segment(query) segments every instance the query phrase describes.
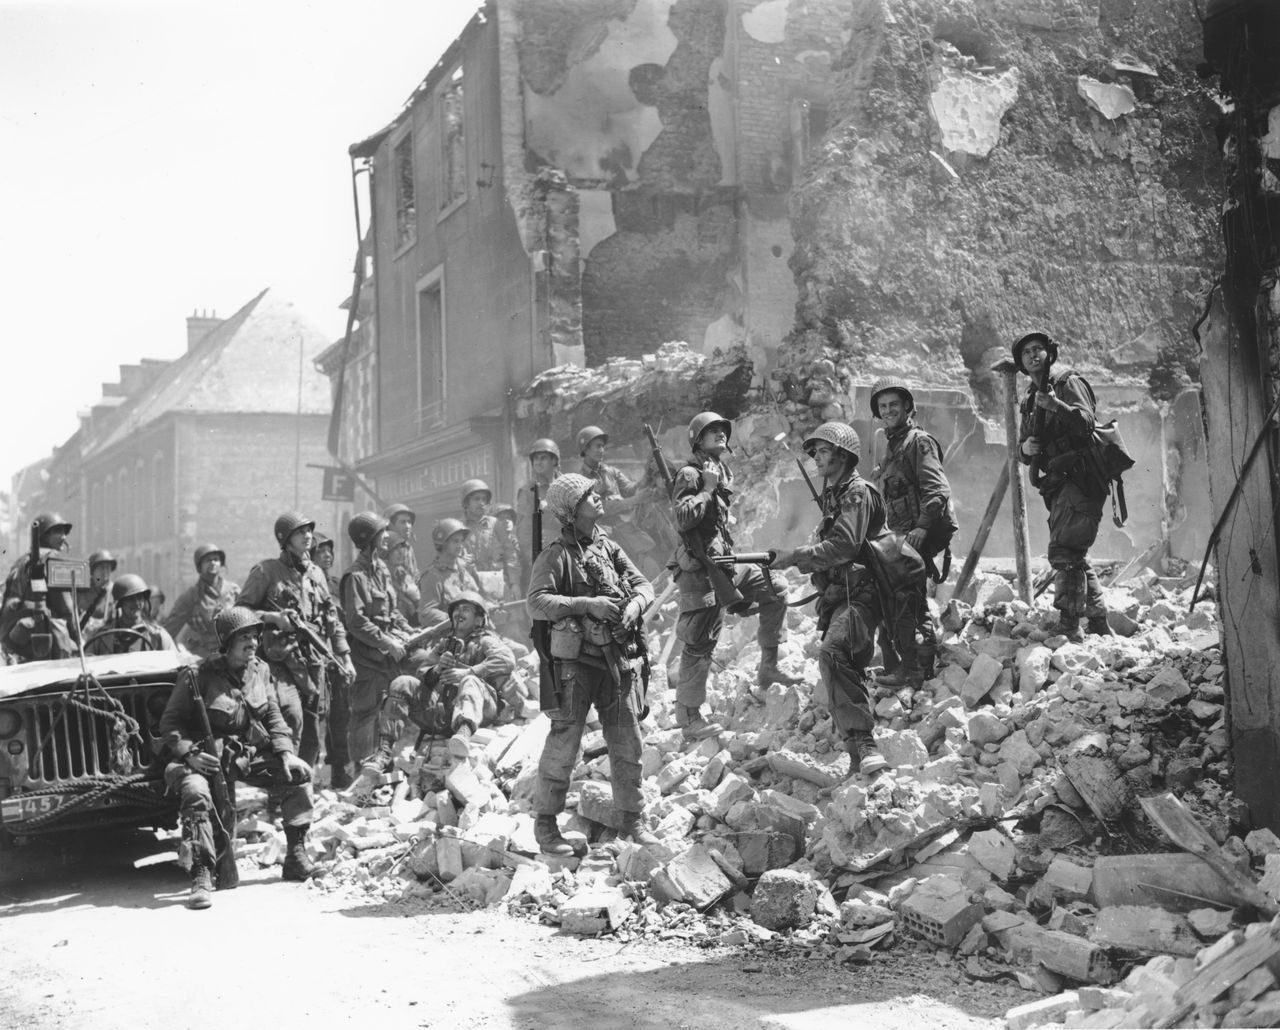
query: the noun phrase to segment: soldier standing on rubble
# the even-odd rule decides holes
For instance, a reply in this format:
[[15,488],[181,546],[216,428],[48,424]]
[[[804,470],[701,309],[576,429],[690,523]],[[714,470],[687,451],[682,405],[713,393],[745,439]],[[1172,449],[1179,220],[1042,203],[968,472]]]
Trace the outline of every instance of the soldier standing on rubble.
[[417,561],[415,529],[417,514],[405,504],[397,503],[388,508],[384,515],[389,531],[404,539],[407,544],[403,566],[391,566],[392,582],[402,609],[411,625],[417,626],[417,610],[420,599],[417,584],[420,574]]
[[604,508],[590,478],[570,473],[558,478],[548,491],[548,509],[561,526],[561,533],[546,545],[533,565],[527,611],[546,633],[558,707],[549,713],[552,725],[541,755],[534,799],[535,839],[545,854],[568,855],[575,849],[561,834],[556,819],[563,808],[589,710],[595,705],[607,745],[614,801],[619,819],[618,836],[644,845],[657,841],[642,825],[640,714],[644,709],[641,655],[635,635],[643,633],[642,616],[654,599],[654,590],[621,548],[597,529]]
[[[283,880],[306,880],[316,871],[304,848],[312,818],[311,769],[294,752],[293,738],[277,704],[268,666],[256,656],[262,624],[258,613],[239,606],[220,611],[214,620],[221,651],[194,666],[182,669],[160,720],[159,729],[168,763],[164,775],[169,789],[179,794],[185,855],[190,857],[192,880],[187,906],[196,910],[210,907],[216,856],[212,820],[217,817],[209,780],[223,767],[233,810],[236,780],[280,790],[287,848],[282,871]],[[210,755],[195,696],[202,700],[217,753]],[[226,833],[235,834],[233,825],[225,828]]]
[[1034,332],[1021,337],[1012,347],[1013,362],[1032,380],[1021,406],[1020,456],[1023,463],[1031,466],[1032,484],[1039,489],[1049,513],[1048,561],[1054,572],[1054,606],[1059,612],[1059,623],[1050,630],[1078,643],[1082,638],[1079,620],[1086,617],[1088,633],[1108,635],[1110,631],[1100,583],[1087,558],[1097,535],[1107,488],[1089,472],[1084,456],[1096,426],[1096,405],[1092,389],[1084,378],[1070,369],[1052,370],[1058,356],[1058,345],[1044,332]]
[[[340,612],[330,593],[326,575],[310,560],[315,523],[297,512],[286,512],[277,518],[273,531],[281,550],[278,558],[269,558],[252,567],[237,600],[238,606],[261,612],[261,622],[291,638],[291,660],[302,697],[305,718],[313,720],[316,741],[324,735],[319,724],[320,713],[329,711],[330,677],[338,677],[349,683],[356,677]],[[333,772],[345,767],[342,756],[328,755]],[[304,728],[304,738],[310,740],[313,735]]]
[[583,461],[580,474],[594,481],[595,489],[603,504],[605,515],[599,527],[619,541],[632,559],[636,560],[636,541],[625,539],[630,535],[631,525],[621,520],[621,516],[637,507],[643,499],[639,493],[639,485],[618,469],[604,461],[609,435],[599,426],[587,426],[578,433],[577,441]]
[[519,565],[515,538],[507,529],[505,520],[500,520],[490,513],[492,490],[484,480],[476,478],[463,483],[461,498],[464,523],[470,534],[466,544],[467,559],[476,573],[501,572],[503,581],[501,590],[480,590],[482,594],[499,603],[506,597],[513,597],[519,586]]
[[907,384],[898,378],[883,378],[873,385],[870,402],[873,415],[884,423],[888,447],[887,456],[871,476],[884,500],[888,529],[906,536],[906,542],[924,558],[927,575],[890,599],[895,609],[884,618],[901,661],[900,667],[876,677],[880,685],[896,688],[906,685],[918,689],[925,679],[933,676],[937,649],[937,632],[927,598],[927,579],[930,574],[938,582],[942,577],[934,558],[945,551],[957,528],[949,482],[943,470],[943,453],[938,441],[914,423],[915,400]]
[[419,623],[423,629],[441,629],[448,624],[448,605],[465,591],[473,591],[482,595],[481,585],[466,557],[466,544],[471,531],[460,519],[446,518],[437,522],[432,530],[432,542],[437,554],[434,560],[427,568],[418,582],[420,596]]
[[[729,530],[729,511],[733,496],[733,475],[721,458],[728,450],[733,424],[709,410],[696,415],[687,428],[692,457],[676,474],[672,498],[676,528],[681,539],[676,551],[674,577],[680,594],[677,638],[683,646],[676,689],[676,716],[684,739],[697,740],[719,735],[724,727],[706,721],[701,712],[714,653],[722,631],[725,606],[720,603],[713,579],[717,574],[711,558],[733,553],[735,543]],[[731,585],[741,597],[728,606],[729,614],[740,614],[753,604],[758,607],[757,641],[762,652],[756,678],[759,684],[797,685],[801,679],[782,673],[777,664],[785,614],[785,581],[768,570],[749,565],[738,568]]]
[[222,548],[212,543],[205,543],[196,548],[193,559],[198,578],[193,584],[180,594],[164,623],[164,628],[176,640],[199,657],[209,657],[219,649],[213,620],[218,612],[235,605],[239,592],[239,585],[225,578],[226,553]]
[[[522,565],[520,589],[522,593],[527,593],[528,580],[532,565],[537,556],[533,551],[534,531],[534,519],[538,521],[540,531],[537,535],[545,547],[558,530],[546,517],[546,498],[550,486],[560,474],[561,453],[556,442],[549,438],[540,438],[531,444],[528,452],[531,474],[529,481],[518,490],[516,502],[517,514],[517,540]],[[534,489],[536,485],[538,496],[538,511],[534,512]]]
[[364,759],[374,751],[378,712],[400,671],[399,663],[405,656],[405,642],[411,630],[399,607],[389,568],[384,561],[388,540],[387,521],[370,511],[354,515],[348,526],[348,534],[359,552],[342,577],[342,606],[357,676],[349,691],[349,723],[342,758]]
[[812,574],[814,585],[822,592],[818,601],[818,626],[823,635],[819,656],[819,669],[833,720],[850,756],[864,774],[871,774],[888,766],[878,751],[872,733],[874,722],[867,685],[867,667],[874,649],[874,631],[881,614],[874,577],[861,560],[865,542],[885,527],[885,506],[878,492],[857,472],[861,442],[855,430],[845,423],[832,421],[818,426],[802,444],[816,465],[825,485],[820,498],[822,515],[817,544],[777,552],[772,568],[794,567]]
[[486,626],[486,603],[478,593],[465,592],[449,604],[450,634],[425,651],[421,676],[398,676],[393,682],[377,717],[375,750],[363,760],[361,773],[349,791],[354,797],[375,787],[378,777],[392,768],[395,746],[410,720],[433,737],[451,734],[448,751],[458,761],[468,757],[471,737],[477,729],[492,723],[504,702],[504,694],[515,665],[515,658],[503,639]]

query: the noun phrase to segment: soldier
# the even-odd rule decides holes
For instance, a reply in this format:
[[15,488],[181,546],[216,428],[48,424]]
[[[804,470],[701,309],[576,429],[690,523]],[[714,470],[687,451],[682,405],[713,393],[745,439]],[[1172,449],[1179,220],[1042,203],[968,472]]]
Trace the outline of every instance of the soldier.
[[642,809],[639,717],[643,710],[643,614],[654,599],[653,588],[617,544],[597,530],[604,509],[590,478],[569,473],[555,480],[548,493],[548,509],[562,527],[560,535],[548,542],[534,563],[527,605],[530,616],[541,626],[534,631],[547,640],[544,658],[550,662],[559,707],[548,713],[552,723],[540,759],[534,801],[536,839],[544,854],[571,855],[575,849],[560,833],[556,817],[562,811],[589,709],[595,705],[607,745],[619,836],[643,845],[657,842],[640,822]]
[[340,586],[339,579],[333,572],[335,561],[335,545],[333,539],[323,532],[316,531],[313,535],[313,541],[310,551],[311,559],[320,569],[325,576],[331,596],[336,604],[340,605]]
[[[304,740],[315,761],[318,757],[319,741],[325,737],[321,721],[330,708],[330,677],[350,683],[355,677],[343,623],[323,572],[310,559],[315,523],[296,512],[287,512],[278,517],[273,528],[280,550],[279,557],[265,559],[252,567],[236,601],[239,606],[259,612],[263,625],[280,631],[287,639],[288,663],[302,699],[304,711]],[[331,753],[328,758],[332,766],[336,760]]]
[[400,670],[398,665],[405,656],[405,642],[412,629],[399,609],[390,571],[384,560],[389,535],[386,520],[370,511],[357,514],[348,524],[348,533],[358,552],[353,562],[342,576],[343,609],[357,675],[349,693],[350,719],[343,756],[361,761],[374,751],[378,712]]
[[502,586],[480,591],[497,602],[515,594],[519,587],[519,569],[516,542],[504,524],[489,512],[493,493],[485,480],[473,479],[462,484],[461,499],[464,523],[471,535],[466,545],[467,559],[477,573],[502,572]]
[[[885,459],[871,477],[884,498],[888,529],[906,536],[906,542],[920,554],[935,581],[942,578],[934,558],[945,551],[957,528],[949,483],[943,468],[943,453],[939,442],[914,422],[914,396],[901,379],[885,378],[874,384],[870,400],[873,415],[884,423],[888,448]],[[876,677],[880,685],[896,688],[906,685],[917,689],[934,674],[938,635],[927,599],[927,577],[890,599],[894,609],[885,617],[894,645],[902,660],[900,667]]]
[[794,566],[813,575],[814,585],[822,592],[818,604],[818,626],[823,635],[819,655],[819,670],[835,726],[842,735],[851,760],[866,775],[888,767],[879,754],[872,734],[874,720],[868,692],[866,669],[874,649],[874,628],[881,615],[875,580],[862,555],[867,539],[880,533],[885,523],[884,503],[877,491],[857,471],[861,444],[855,429],[842,422],[826,422],[813,431],[802,445],[816,464],[825,484],[821,497],[822,520],[816,544],[777,552],[772,568]]
[[6,578],[0,627],[0,639],[6,649],[22,661],[64,658],[75,656],[79,628],[75,618],[69,590],[49,589],[44,593],[36,592],[45,581],[44,561],[69,550],[67,539],[73,525],[55,513],[42,513],[33,520],[31,531],[36,543],[36,556],[26,553],[16,561]]
[[[351,784],[351,776],[347,766],[347,736],[349,724],[349,698],[350,684],[341,677],[332,677],[328,683],[328,711],[324,726],[324,747],[330,770],[330,786],[335,790],[343,790]],[[324,574],[338,618],[343,619],[339,578],[334,575],[335,547],[333,539],[318,530],[314,534],[310,553],[312,560]],[[302,719],[301,696],[296,711],[282,704],[282,710],[297,739]],[[270,661],[277,648],[273,639],[264,639],[264,653]]]
[[[282,879],[304,881],[316,870],[306,853],[305,843],[312,816],[311,773],[307,764],[294,753],[293,739],[276,702],[267,665],[256,657],[262,623],[257,612],[239,606],[220,611],[214,620],[221,651],[181,670],[158,726],[169,762],[164,773],[167,785],[180,796],[184,854],[190,858],[192,877],[188,908],[210,908],[216,852],[211,817],[216,817],[210,780],[222,766],[226,776],[232,814],[236,780],[280,790],[287,848],[282,871]],[[208,753],[197,696],[205,709],[217,753]],[[225,826],[226,833],[234,834],[234,826]]]
[[577,440],[583,463],[580,473],[594,481],[596,491],[604,506],[605,516],[601,521],[600,528],[619,542],[634,561],[638,563],[643,553],[654,546],[653,539],[629,521],[629,514],[645,499],[639,492],[639,485],[618,469],[604,461],[609,435],[599,426],[587,426],[579,432]]
[[[713,556],[733,553],[734,543],[729,530],[729,510],[733,499],[732,472],[721,458],[728,450],[733,425],[713,411],[699,413],[689,424],[688,435],[693,457],[677,472],[673,492],[674,516],[680,539],[673,565],[679,603],[677,638],[683,646],[676,691],[677,722],[686,740],[698,740],[720,735],[724,728],[703,718],[701,709],[706,700],[706,687],[713,656],[723,627],[724,599],[735,589],[738,595],[728,608],[731,615],[757,604],[759,612],[757,639],[761,652],[757,683],[795,685],[801,679],[780,672],[777,663],[785,615],[785,581],[756,566],[742,566],[731,581],[710,562]],[[722,580],[718,591],[712,578]]]
[[389,528],[386,537],[386,560],[392,584],[395,589],[396,604],[408,627],[416,627],[418,623],[417,600],[419,595],[415,584],[410,584],[413,589],[413,597],[401,593],[398,584],[406,581],[408,562],[411,552],[410,541]]
[[471,738],[477,729],[491,724],[502,707],[508,682],[515,668],[515,658],[503,639],[486,626],[486,601],[476,592],[465,592],[449,603],[450,633],[425,652],[421,677],[406,675],[395,677],[377,718],[377,748],[364,760],[361,775],[349,791],[352,796],[367,792],[392,765],[394,748],[409,721],[435,737],[450,734],[449,751],[456,760],[467,758]]
[[480,582],[466,559],[466,546],[470,531],[460,519],[447,518],[437,521],[432,530],[432,541],[437,555],[419,579],[419,624],[424,629],[443,629],[449,622],[447,611],[451,601],[468,590],[484,595]]
[[205,543],[195,549],[193,559],[198,579],[179,596],[164,623],[164,627],[178,642],[200,657],[208,657],[219,650],[214,621],[217,612],[235,605],[239,594],[239,585],[225,578],[226,555],[222,548],[212,543]]
[[398,503],[391,506],[384,514],[389,530],[407,541],[406,560],[402,567],[392,567],[392,581],[402,608],[411,626],[418,626],[417,610],[420,599],[417,584],[420,574],[416,552],[416,513],[406,505]]
[[[517,491],[516,532],[519,552],[522,558],[521,593],[527,593],[528,579],[532,564],[535,559],[533,523],[536,517],[540,529],[538,536],[544,547],[559,530],[545,516],[547,492],[551,484],[560,474],[559,468],[561,457],[558,445],[551,438],[540,438],[531,444],[528,453],[531,475],[529,481]],[[538,512],[534,511],[534,485],[539,495]]]
[[114,604],[111,592],[113,575],[119,564],[109,551],[101,550],[93,553],[89,558],[90,574],[90,585],[88,590],[81,592],[80,625],[82,638],[87,639],[112,622],[115,616]]
[[140,575],[127,573],[118,577],[111,586],[115,612],[113,620],[86,641],[84,650],[87,654],[102,655],[151,650],[175,650],[177,646],[169,633],[150,619],[150,589]]
[[1082,639],[1080,620],[1085,617],[1089,634],[1110,634],[1100,583],[1088,560],[1088,550],[1096,539],[1107,488],[1092,475],[1084,458],[1096,425],[1096,403],[1090,383],[1071,369],[1052,370],[1058,356],[1058,345],[1044,332],[1034,332],[1020,338],[1011,348],[1015,364],[1032,380],[1021,406],[1020,456],[1023,463],[1032,466],[1032,485],[1039,489],[1049,514],[1048,562],[1054,571],[1054,606],[1059,612],[1059,622],[1052,630],[1078,642]]

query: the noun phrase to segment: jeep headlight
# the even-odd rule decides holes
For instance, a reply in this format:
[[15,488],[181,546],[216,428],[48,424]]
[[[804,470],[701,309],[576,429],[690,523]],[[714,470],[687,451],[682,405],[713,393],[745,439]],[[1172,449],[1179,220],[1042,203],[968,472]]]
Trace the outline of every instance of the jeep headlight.
[[5,739],[15,736],[22,728],[22,718],[18,712],[10,708],[0,708],[0,739]]

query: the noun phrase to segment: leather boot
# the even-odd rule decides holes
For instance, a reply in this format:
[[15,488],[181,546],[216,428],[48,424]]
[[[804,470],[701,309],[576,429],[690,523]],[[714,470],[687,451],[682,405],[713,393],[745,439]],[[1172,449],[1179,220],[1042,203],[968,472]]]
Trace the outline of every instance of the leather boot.
[[448,743],[448,751],[455,760],[463,761],[469,757],[471,738],[476,728],[467,720],[459,720]]
[[282,868],[282,879],[292,881],[307,881],[317,872],[317,868],[306,853],[306,837],[310,824],[299,826],[286,826],[284,831],[286,838],[286,853]]
[[212,895],[214,889],[211,870],[203,861],[196,861],[191,870],[191,882],[189,895],[185,906],[193,910],[201,910],[210,908],[212,904]]
[[718,736],[724,732],[724,728],[720,723],[709,722],[703,718],[699,707],[677,705],[677,723],[681,730],[682,737],[687,741],[698,741]]
[[563,837],[559,829],[556,815],[536,815],[534,830],[535,840],[543,854],[568,857],[575,854],[575,848],[568,840]]
[[915,661],[916,671],[920,678],[919,683],[911,683],[917,688],[922,685],[924,681],[935,677],[937,670],[937,646],[925,644],[918,647]]
[[871,775],[888,768],[888,762],[879,752],[872,733],[867,732],[854,732],[846,741],[846,748],[851,760],[851,769],[855,768],[864,775]]
[[353,782],[353,778],[345,765],[336,765],[330,764],[330,788],[336,791],[343,791],[349,788]]
[[640,812],[619,812],[620,824],[618,835],[619,840],[627,841],[643,846],[659,844],[659,839],[648,830],[642,822]]
[[800,685],[804,678],[783,673],[778,669],[778,647],[761,647],[761,658],[757,673],[757,685],[766,686],[777,683],[787,686]]
[[1113,635],[1105,613],[1104,614],[1087,617],[1086,632],[1093,635],[1109,636]]
[[1045,628],[1050,636],[1061,635],[1065,636],[1070,642],[1079,643],[1084,639],[1080,627],[1080,618],[1076,616],[1067,616],[1064,612],[1056,623]]

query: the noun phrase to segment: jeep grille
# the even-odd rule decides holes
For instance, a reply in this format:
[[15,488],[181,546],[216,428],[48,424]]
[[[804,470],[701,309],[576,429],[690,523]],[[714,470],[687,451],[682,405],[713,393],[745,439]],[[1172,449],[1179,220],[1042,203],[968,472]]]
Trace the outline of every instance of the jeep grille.
[[[28,783],[33,786],[129,771],[112,769],[112,719],[92,715],[80,707],[64,704],[61,697],[34,697],[17,701],[19,706],[26,709],[25,718],[28,760]],[[138,724],[141,741],[130,738],[128,746],[135,773],[144,769],[153,759],[151,716],[147,710],[146,700],[162,686],[115,688],[109,692]]]

